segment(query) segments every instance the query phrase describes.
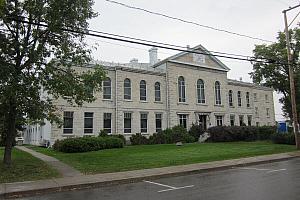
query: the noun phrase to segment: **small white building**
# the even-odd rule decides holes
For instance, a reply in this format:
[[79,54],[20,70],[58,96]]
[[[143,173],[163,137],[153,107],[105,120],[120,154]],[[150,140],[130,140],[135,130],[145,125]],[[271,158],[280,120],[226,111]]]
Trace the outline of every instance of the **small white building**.
[[[248,125],[252,126],[275,125],[275,118],[273,96],[273,89],[245,82],[227,79],[227,73],[230,69],[214,56],[183,52],[170,57],[161,61],[157,60],[157,49],[153,48],[149,50],[150,63],[139,63],[137,59],[133,59],[130,63],[122,64],[103,62],[98,62],[107,72],[108,79],[103,84],[102,92],[93,94],[98,98],[94,102],[85,104],[81,107],[72,106],[62,99],[53,100],[64,120],[64,126],[60,128],[56,125],[48,122],[43,127],[35,126],[29,126],[24,135],[25,143],[38,144],[46,140],[53,142],[58,139],[63,139],[69,137],[78,137],[86,135],[97,135],[103,129],[112,134],[124,134],[127,139],[133,134],[141,133],[147,136],[164,129],[180,124],[188,129],[193,124],[199,124],[206,128],[213,126],[230,125]],[[199,45],[188,50],[209,54],[203,46]],[[79,71],[94,70],[91,63],[88,67],[73,67]]]

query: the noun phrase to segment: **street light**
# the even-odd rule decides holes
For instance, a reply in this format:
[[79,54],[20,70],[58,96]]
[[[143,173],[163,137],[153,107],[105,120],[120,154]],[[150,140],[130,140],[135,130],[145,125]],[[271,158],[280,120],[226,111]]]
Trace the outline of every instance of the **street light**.
[[290,41],[288,28],[287,17],[286,13],[291,10],[296,9],[294,8],[300,7],[300,4],[298,5],[282,11],[284,15],[285,29],[286,41],[287,49],[288,63],[289,71],[290,91],[291,104],[292,110],[293,124],[295,136],[296,145],[297,149],[300,149],[300,139],[299,126],[297,117],[296,98],[295,88],[294,79],[294,72],[292,63],[292,59],[290,47]]

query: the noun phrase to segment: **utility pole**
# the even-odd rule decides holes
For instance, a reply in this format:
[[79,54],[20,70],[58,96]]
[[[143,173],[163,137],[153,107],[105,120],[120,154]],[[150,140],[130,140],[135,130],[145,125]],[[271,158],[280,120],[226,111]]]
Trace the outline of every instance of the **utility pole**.
[[290,43],[289,32],[288,28],[287,17],[286,13],[289,11],[298,7],[300,7],[300,5],[296,5],[298,6],[291,7],[288,9],[282,11],[284,15],[285,29],[286,40],[287,50],[288,62],[289,72],[290,90],[290,94],[292,111],[293,125],[297,149],[300,149],[300,137],[298,119],[297,115],[296,102],[295,84],[294,81],[294,71],[292,61],[292,57],[290,47]]

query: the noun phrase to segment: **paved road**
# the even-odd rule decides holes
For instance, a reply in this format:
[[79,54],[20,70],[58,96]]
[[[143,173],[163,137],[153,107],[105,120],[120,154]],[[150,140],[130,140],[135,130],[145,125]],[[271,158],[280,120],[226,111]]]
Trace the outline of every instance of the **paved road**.
[[129,184],[106,187],[88,190],[65,192],[27,198],[22,200],[37,200],[41,199],[46,200],[80,200],[84,199],[89,200],[131,200],[135,199],[140,200],[197,200],[246,200],[300,200],[300,159],[291,160],[267,164],[258,165],[247,167],[235,168],[219,171],[175,177],[152,180],[146,180],[141,182]]

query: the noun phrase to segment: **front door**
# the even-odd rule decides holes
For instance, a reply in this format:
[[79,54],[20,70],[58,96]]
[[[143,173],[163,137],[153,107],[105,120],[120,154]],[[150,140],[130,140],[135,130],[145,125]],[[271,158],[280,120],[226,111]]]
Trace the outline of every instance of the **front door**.
[[204,130],[208,129],[207,128],[207,116],[205,115],[199,115],[199,126]]

